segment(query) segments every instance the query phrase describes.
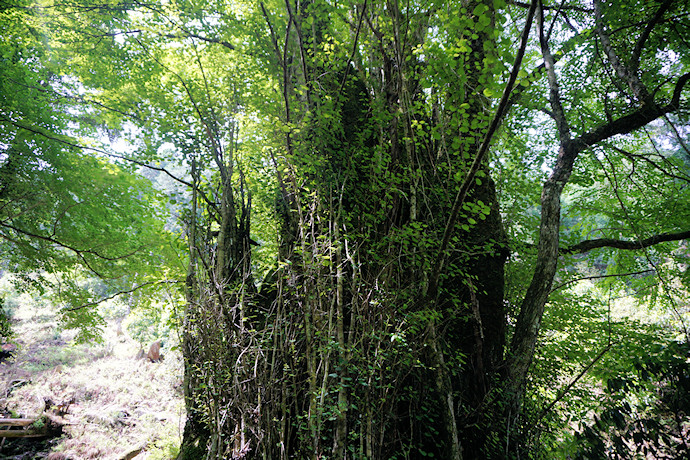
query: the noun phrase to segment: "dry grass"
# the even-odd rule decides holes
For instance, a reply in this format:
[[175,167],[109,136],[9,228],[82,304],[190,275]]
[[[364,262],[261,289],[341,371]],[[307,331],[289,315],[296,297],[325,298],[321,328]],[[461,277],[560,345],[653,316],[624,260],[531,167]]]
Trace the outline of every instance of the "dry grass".
[[[136,449],[144,449],[134,458],[154,460],[173,458],[180,441],[184,424],[184,408],[181,385],[182,366],[179,354],[165,349],[165,362],[155,364],[135,358],[140,345],[125,335],[116,336],[114,324],[105,331],[104,345],[72,345],[73,334],[58,331],[54,316],[44,312],[39,315],[30,311],[15,311],[15,330],[20,348],[14,362],[0,364],[0,377],[5,386],[0,385],[0,391],[15,379],[30,380],[29,384],[13,389],[7,399],[0,401],[0,409],[6,408],[15,416],[38,416],[44,411],[46,398],[55,404],[70,403],[65,419],[65,435],[52,445],[55,458],[82,459],[120,459]],[[4,457],[0,447],[0,458],[45,458],[46,453],[30,457]]]

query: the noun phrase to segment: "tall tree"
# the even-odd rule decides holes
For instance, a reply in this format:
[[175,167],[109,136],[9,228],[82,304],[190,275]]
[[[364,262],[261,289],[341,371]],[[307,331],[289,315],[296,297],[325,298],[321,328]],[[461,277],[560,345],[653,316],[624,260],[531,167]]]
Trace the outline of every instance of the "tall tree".
[[59,302],[64,306],[61,317],[64,327],[81,327],[81,340],[97,337],[103,321],[93,308],[102,298],[82,286],[83,275],[100,278],[108,287],[108,295],[156,283],[150,276],[154,266],[166,265],[165,235],[161,214],[152,205],[159,203],[159,197],[147,180],[135,174],[129,166],[109,161],[102,151],[82,141],[78,136],[93,134],[94,127],[89,118],[88,98],[74,81],[51,66],[51,50],[46,44],[42,20],[28,5],[3,3],[0,7],[0,27],[2,31],[0,70],[2,76],[0,92],[0,247],[3,261],[2,268],[17,274],[24,287],[57,293]]

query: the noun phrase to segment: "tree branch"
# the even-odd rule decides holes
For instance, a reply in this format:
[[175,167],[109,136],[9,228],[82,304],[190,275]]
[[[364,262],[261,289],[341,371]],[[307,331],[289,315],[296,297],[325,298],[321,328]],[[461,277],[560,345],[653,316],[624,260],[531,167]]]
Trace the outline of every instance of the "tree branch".
[[0,118],[16,127],[58,142],[70,147],[73,147],[82,150],[89,150],[109,157],[123,160],[151,170],[159,171],[164,173],[174,180],[186,186],[191,187],[190,183],[174,175],[164,168],[153,166],[135,159],[96,148],[82,145],[66,139],[66,136],[48,133],[37,128],[19,123],[13,120],[3,113],[0,113]]
[[612,45],[608,34],[605,30],[600,0],[594,0],[593,4],[595,13],[595,27],[605,53],[619,78],[626,82],[633,94],[642,105],[647,104],[650,100],[650,95],[647,89],[640,80],[635,69],[629,68],[622,63]]
[[622,240],[610,238],[606,238],[586,240],[574,245],[559,250],[559,254],[563,255],[568,254],[580,254],[588,252],[592,250],[606,247],[623,250],[637,250],[642,249],[665,242],[682,240],[686,239],[690,239],[690,231],[683,231],[674,233],[663,233],[646,238],[638,241]]
[[365,13],[367,8],[367,0],[364,0],[361,13],[359,18],[355,35],[353,42],[353,46],[351,54],[347,61],[344,74],[342,80],[338,94],[342,94],[344,88],[346,83],[347,78],[349,74],[350,64],[354,59],[357,49],[359,37],[361,30]]
[[138,252],[140,248],[126,254],[114,257],[108,257],[92,249],[79,249],[75,247],[48,236],[37,234],[27,231],[5,222],[0,221],[0,226],[10,229],[20,234],[33,239],[45,241],[58,246],[69,250],[83,257],[84,254],[92,255],[103,260],[112,262],[124,259],[130,257]]
[[191,38],[195,38],[208,43],[219,44],[230,50],[235,50],[235,46],[228,42],[218,39],[199,35],[191,32],[182,27],[180,27],[184,34],[162,34],[161,36],[165,38],[174,38],[178,39]]
[[681,95],[685,85],[690,79],[690,73],[686,73],[680,77],[675,87],[671,102],[669,105],[675,110],[680,107],[680,101]]
[[[567,5],[560,5],[557,7],[543,6],[543,10],[551,10],[555,9],[562,10],[568,10],[588,13],[592,13],[593,9],[579,6]],[[523,8],[528,8],[531,6],[530,3],[523,2],[514,0],[509,2],[509,3],[517,6]]]
[[631,71],[635,73],[639,70],[640,59],[643,48],[653,29],[661,20],[666,12],[673,3],[673,0],[666,0],[659,8],[654,16],[647,24],[643,32],[638,39],[632,54],[630,61]]
[[[664,166],[660,165],[650,158],[642,154],[636,154],[615,146],[611,146],[614,150],[629,159],[634,164],[638,159],[647,163],[664,175],[673,179],[690,183],[690,176],[681,176],[669,170],[664,169]],[[672,168],[673,166],[668,159],[661,155],[657,155],[661,158],[661,161],[666,163]],[[649,154],[650,157],[652,154]]]
[[64,311],[75,311],[92,306],[95,306],[112,299],[118,296],[125,294],[130,294],[144,287],[153,285],[168,284],[173,284],[182,283],[185,281],[179,280],[163,280],[159,281],[154,281],[143,283],[129,290],[123,291],[119,291],[107,297],[78,306],[74,307],[68,307],[61,309]]
[[680,106],[680,97],[685,85],[690,79],[690,73],[681,76],[676,84],[671,102],[668,104],[660,106],[652,103],[646,104],[629,114],[598,127],[593,130],[582,135],[572,141],[574,147],[579,151],[583,150],[615,135],[630,133],[669,113],[677,111]]
[[285,67],[285,63],[283,60],[282,54],[277,40],[277,36],[274,29],[267,11],[265,7],[263,2],[259,3],[263,15],[267,25],[269,29],[271,40],[277,58],[280,66],[283,70]]
[[537,421],[540,421],[562,398],[566,396],[571,389],[611,348],[612,344],[609,343],[584,369],[569,383],[547,407],[543,409],[539,416],[537,417]]
[[641,275],[649,273],[656,273],[656,271],[652,269],[647,269],[649,270],[645,270],[634,272],[623,273],[617,274],[597,275],[582,277],[570,280],[563,283],[553,288],[550,293],[552,293],[565,287],[572,284],[576,283],[580,281],[598,279],[619,277],[630,276],[634,276]]
[[469,171],[456,195],[444,232],[437,259],[431,273],[429,285],[429,293],[434,296],[438,286],[438,280],[446,258],[446,252],[453,232],[458,219],[459,213],[470,189],[474,185],[476,176],[485,158],[494,135],[502,120],[511,98],[511,94],[519,73],[527,44],[532,23],[538,0],[532,0],[522,35],[520,47],[516,56],[511,73],[492,121],[470,167]]

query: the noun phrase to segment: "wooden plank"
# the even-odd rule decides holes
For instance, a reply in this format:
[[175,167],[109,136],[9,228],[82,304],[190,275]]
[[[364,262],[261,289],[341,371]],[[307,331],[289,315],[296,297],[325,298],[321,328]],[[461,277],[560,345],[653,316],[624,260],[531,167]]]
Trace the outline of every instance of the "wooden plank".
[[0,426],[26,426],[30,425],[38,419],[32,418],[9,418],[5,419],[0,417]]
[[0,438],[27,438],[44,437],[48,434],[38,432],[31,430],[0,430]]
[[41,429],[28,429],[12,430],[8,427],[27,427],[34,423],[37,419],[33,418],[12,418],[6,419],[0,418],[0,427],[7,427],[5,428],[0,428],[0,438],[28,438],[45,437],[46,433],[45,426]]

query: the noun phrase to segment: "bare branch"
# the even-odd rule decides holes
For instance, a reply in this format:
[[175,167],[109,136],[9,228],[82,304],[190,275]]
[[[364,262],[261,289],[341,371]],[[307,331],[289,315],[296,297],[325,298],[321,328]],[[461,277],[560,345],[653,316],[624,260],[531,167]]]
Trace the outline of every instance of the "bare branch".
[[185,283],[181,280],[163,280],[161,281],[154,281],[143,283],[129,290],[123,291],[119,291],[111,295],[98,300],[87,303],[79,306],[67,307],[62,309],[62,311],[71,311],[69,312],[80,310],[91,306],[95,306],[119,296],[126,294],[130,294],[144,287],[155,285],[166,284],[172,284]]
[[559,285],[553,288],[550,293],[552,293],[565,287],[580,281],[597,279],[612,278],[630,276],[635,276],[647,274],[652,273],[656,273],[656,270],[651,269],[641,271],[615,274],[597,275],[582,277],[570,280]]
[[587,240],[560,250],[559,254],[580,254],[588,252],[592,250],[606,247],[615,249],[628,250],[640,250],[658,244],[665,242],[682,240],[686,239],[690,239],[690,231],[683,231],[674,233],[663,233],[646,238],[638,241],[622,240],[610,238],[606,238]]
[[476,154],[473,162],[455,198],[444,232],[441,244],[439,248],[439,255],[430,275],[429,291],[433,296],[438,287],[438,280],[446,258],[446,252],[462,206],[470,189],[474,185],[476,176],[487,153],[494,135],[502,120],[511,98],[511,94],[519,73],[527,44],[532,23],[538,0],[533,0],[527,17],[520,44],[511,73],[494,116],[481,145]]
[[643,32],[638,39],[632,54],[630,62],[631,71],[636,74],[639,68],[641,54],[644,46],[650,35],[653,29],[661,20],[666,12],[673,3],[673,0],[666,0],[660,7],[652,19],[647,24]]

